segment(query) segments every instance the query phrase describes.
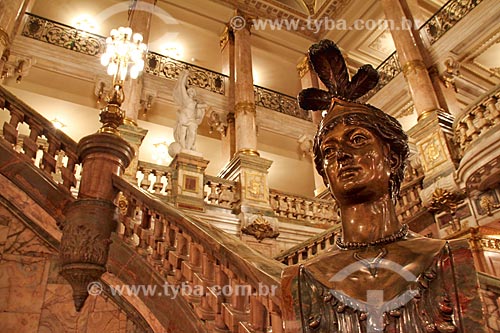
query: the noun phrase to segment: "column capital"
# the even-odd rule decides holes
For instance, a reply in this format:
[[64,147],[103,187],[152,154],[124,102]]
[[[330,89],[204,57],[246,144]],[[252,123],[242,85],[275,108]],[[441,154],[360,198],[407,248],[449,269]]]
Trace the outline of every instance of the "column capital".
[[253,23],[254,21],[257,17],[253,15],[244,12],[238,9],[235,13],[235,16],[234,16],[230,19],[229,24],[234,30],[235,34],[236,33],[240,31],[246,30],[251,33],[251,28],[253,27]]
[[251,102],[243,101],[244,102],[239,102],[235,104],[235,114],[243,113],[244,114],[249,114],[256,113],[256,108],[255,104]]
[[225,48],[230,41],[234,41],[234,31],[231,25],[228,23],[225,28],[222,34],[220,35],[219,40],[219,44],[221,51]]
[[312,67],[310,63],[309,59],[307,55],[305,55],[300,61],[297,65],[296,68],[300,78],[302,79],[308,72],[312,70]]
[[8,34],[5,30],[0,27],[0,49],[2,49],[2,50],[8,47],[10,43],[10,39]]

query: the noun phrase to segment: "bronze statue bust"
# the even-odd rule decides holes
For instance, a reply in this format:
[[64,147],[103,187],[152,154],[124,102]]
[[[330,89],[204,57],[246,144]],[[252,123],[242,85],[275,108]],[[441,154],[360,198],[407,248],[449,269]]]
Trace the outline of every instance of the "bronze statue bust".
[[375,86],[378,80],[378,73],[369,65],[362,66],[350,81],[342,54],[334,43],[328,40],[324,40],[308,49],[311,64],[328,91],[310,88],[304,90],[298,95],[301,108],[312,110],[328,110],[319,127],[314,144],[315,165],[340,208],[342,224],[342,236],[338,238],[335,247],[302,265],[290,266],[283,272],[283,289],[285,332],[416,332],[485,332],[472,257],[466,241],[448,242],[424,237],[412,232],[397,220],[394,203],[403,179],[405,163],[409,153],[408,139],[399,122],[394,118],[373,106],[354,102]]

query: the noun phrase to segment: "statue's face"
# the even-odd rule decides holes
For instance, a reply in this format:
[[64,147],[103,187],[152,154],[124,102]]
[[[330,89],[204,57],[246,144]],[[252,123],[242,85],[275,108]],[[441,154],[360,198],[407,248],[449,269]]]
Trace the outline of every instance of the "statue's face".
[[340,123],[325,135],[321,144],[321,151],[323,155],[323,167],[329,183],[331,192],[340,205],[350,203],[358,203],[371,201],[389,193],[389,180],[391,172],[389,158],[389,146],[382,141],[379,137],[369,130],[359,126]]
[[195,92],[194,88],[188,88],[187,91],[188,96],[192,98],[196,95],[196,90]]

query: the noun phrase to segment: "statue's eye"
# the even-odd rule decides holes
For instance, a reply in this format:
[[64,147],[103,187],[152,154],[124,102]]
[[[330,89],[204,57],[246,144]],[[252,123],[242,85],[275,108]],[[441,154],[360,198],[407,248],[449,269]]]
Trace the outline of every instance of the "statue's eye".
[[356,145],[360,145],[364,143],[367,139],[366,136],[365,136],[361,134],[356,134],[351,138],[351,142],[355,144]]
[[323,156],[326,157],[327,157],[331,156],[335,154],[335,149],[332,147],[328,147],[324,148],[323,152]]

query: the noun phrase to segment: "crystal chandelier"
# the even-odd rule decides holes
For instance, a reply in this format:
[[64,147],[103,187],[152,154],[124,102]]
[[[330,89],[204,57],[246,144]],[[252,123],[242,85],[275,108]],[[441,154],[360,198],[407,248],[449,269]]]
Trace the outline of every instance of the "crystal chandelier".
[[132,79],[136,79],[144,67],[144,57],[148,47],[142,42],[143,38],[141,34],[137,33],[133,34],[132,29],[128,27],[119,27],[121,28],[111,30],[110,35],[106,40],[106,51],[101,57],[101,64],[107,67],[107,73],[113,77],[113,89],[107,98],[107,105],[101,112],[100,117],[103,124],[99,132],[118,134],[117,128],[122,124],[124,117],[124,111],[120,109],[125,97],[123,91],[123,83],[128,75]]

